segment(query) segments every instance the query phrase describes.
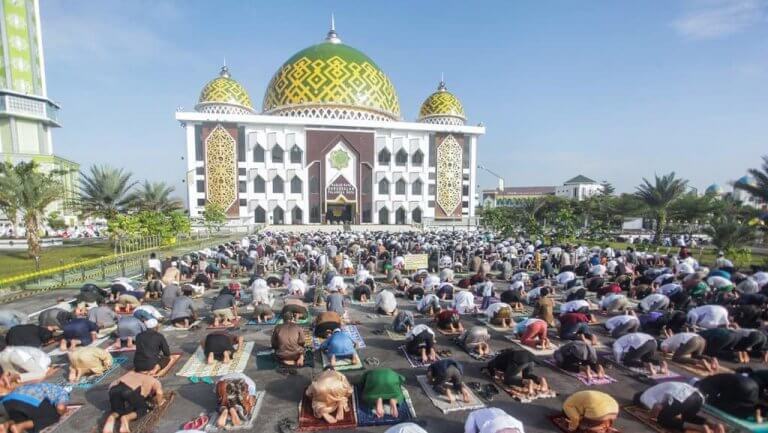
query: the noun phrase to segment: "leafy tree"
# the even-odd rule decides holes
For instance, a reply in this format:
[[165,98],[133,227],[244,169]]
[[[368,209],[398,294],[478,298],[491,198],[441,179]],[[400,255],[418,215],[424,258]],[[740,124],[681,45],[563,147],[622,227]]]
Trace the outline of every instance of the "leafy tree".
[[202,214],[202,222],[209,234],[214,230],[218,232],[227,220],[227,216],[223,207],[217,204],[208,202]]
[[655,231],[654,242],[660,244],[662,240],[662,236],[666,228],[669,209],[672,203],[684,194],[687,184],[687,180],[675,178],[674,172],[661,176],[655,175],[655,180],[653,184],[643,177],[643,183],[636,188],[635,196],[643,203],[649,214],[655,221]]
[[605,196],[612,196],[615,192],[615,187],[610,183],[604,180],[601,184],[602,188],[600,192],[600,195]]
[[15,166],[7,162],[0,166],[0,191],[2,191],[3,200],[13,202],[9,207],[23,214],[23,222],[25,227],[28,246],[28,255],[31,259],[41,254],[40,238],[41,224],[44,218],[46,208],[63,196],[65,189],[60,177],[67,172],[60,170],[55,170],[45,173],[39,170],[39,165],[34,161],[29,162],[20,162]]
[[753,168],[747,171],[754,177],[755,181],[753,185],[741,183],[734,184],[735,188],[742,190],[759,199],[764,203],[768,203],[768,155],[762,157],[763,161],[762,168],[758,169]]
[[187,215],[180,211],[165,212],[165,213],[150,211],[142,211],[132,214],[118,214],[113,218],[108,221],[108,229],[113,239],[119,239],[130,242],[140,238],[155,236],[160,237],[165,244],[175,242],[178,235],[190,233],[191,228],[191,224]]
[[720,201],[714,197],[710,195],[699,196],[693,193],[684,194],[677,200],[672,203],[669,208],[669,218],[677,222],[681,223],[682,227],[688,234],[692,235],[697,229],[705,224],[720,207]]
[[52,230],[57,231],[66,229],[67,225],[64,219],[63,219],[58,211],[53,211],[48,214],[46,219],[46,223]]
[[183,202],[179,199],[171,196],[175,188],[163,182],[154,182],[144,181],[138,189],[129,195],[128,201],[131,207],[137,210],[146,210],[160,212],[166,212],[179,210],[183,208]]
[[123,170],[108,166],[92,165],[88,173],[82,173],[80,178],[79,199],[78,203],[80,210],[84,216],[102,217],[108,220],[114,219],[117,214],[126,210],[130,202],[129,192],[137,182],[131,180],[132,174]]
[[0,210],[12,224],[14,236],[17,234],[18,219],[21,212],[19,204],[17,192],[23,188],[22,181],[18,176],[16,171],[11,169],[5,169],[13,166],[3,165],[0,169],[2,169],[2,176],[0,191]]
[[726,252],[732,252],[741,247],[747,246],[756,238],[756,233],[754,228],[744,223],[733,215],[724,214],[713,219],[709,226],[704,229],[704,233],[711,237],[712,244]]

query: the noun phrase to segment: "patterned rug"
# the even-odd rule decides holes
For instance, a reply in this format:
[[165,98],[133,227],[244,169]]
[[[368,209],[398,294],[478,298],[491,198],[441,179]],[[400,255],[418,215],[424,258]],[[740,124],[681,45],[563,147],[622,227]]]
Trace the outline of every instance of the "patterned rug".
[[[274,350],[271,349],[267,350],[256,352],[256,364],[257,370],[273,370],[278,368],[280,364],[274,355]],[[306,348],[305,354],[304,367],[313,367],[314,363],[314,354],[312,348]]]
[[[575,431],[568,430],[568,422],[567,417],[563,414],[558,414],[549,416],[550,421],[563,433],[582,433],[587,432],[583,429],[578,427]],[[605,433],[621,433],[620,431],[613,427],[605,431]]]
[[[399,349],[406,358],[412,368],[426,368],[433,363],[429,360],[427,363],[423,363],[419,357],[415,357],[409,354],[406,349],[406,346],[400,346]],[[438,360],[441,359],[438,355]]]
[[311,399],[306,396],[305,389],[302,393],[303,398],[299,405],[299,414],[298,427],[296,431],[301,432],[307,432],[327,430],[338,430],[355,428],[357,425],[357,414],[354,395],[350,396],[348,403],[350,410],[346,412],[344,418],[340,421],[334,424],[329,424],[324,420],[315,417],[312,408]]
[[659,425],[655,420],[651,418],[650,413],[647,409],[639,406],[626,406],[622,408],[622,409],[633,417],[640,422],[650,429],[658,433],[676,433],[676,430],[669,430]]
[[472,391],[467,388],[467,390],[470,394],[470,402],[466,404],[463,400],[461,395],[455,395],[456,401],[452,404],[443,396],[436,393],[425,375],[420,375],[416,377],[418,382],[434,406],[441,410],[443,414],[459,411],[473,410],[485,407],[485,405]]
[[397,424],[414,420],[416,415],[409,393],[405,387],[401,387],[404,397],[404,401],[398,404],[398,418],[391,416],[390,409],[388,404],[384,404],[385,413],[382,418],[377,417],[374,411],[375,408],[367,406],[361,398],[363,389],[361,385],[355,386],[355,396],[357,408],[357,412],[358,426],[361,427],[387,425]]
[[131,352],[136,350],[136,346],[130,347],[131,348],[125,347],[121,347],[121,343],[119,339],[106,348],[107,351],[111,353],[127,352]]
[[157,374],[156,378],[161,378],[166,376],[181,358],[183,354],[181,353],[171,353],[169,362],[164,369],[160,370]]
[[190,324],[190,326],[185,328],[177,327],[171,324],[166,326],[162,328],[162,332],[184,331],[188,331],[198,326],[202,321],[203,320],[199,319]]
[[571,372],[561,368],[556,364],[554,358],[547,358],[542,361],[552,368],[564,374],[574,378],[578,380],[583,384],[587,386],[593,386],[604,385],[612,383],[617,382],[615,379],[608,375],[601,379],[595,376],[591,380],[587,378],[585,374],[580,372],[578,373]]
[[[339,371],[343,371],[358,370],[364,369],[362,362],[355,364],[351,363],[353,358],[337,358],[336,361],[335,370]],[[326,352],[321,352],[322,364],[324,369],[330,365],[330,358]],[[356,356],[358,351],[355,351]],[[359,354],[358,357],[359,360]]]
[[59,380],[58,384],[62,386],[71,387],[75,389],[87,390],[98,384],[113,373],[119,369],[128,362],[128,358],[124,356],[114,356],[112,366],[101,375],[94,375],[81,377],[77,383],[70,383],[66,377]]
[[205,427],[205,432],[211,433],[215,433],[227,431],[232,431],[249,430],[254,429],[254,423],[257,421],[266,393],[265,391],[256,391],[256,403],[248,419],[243,421],[239,426],[235,426],[230,423],[223,427],[219,428],[216,424],[218,416],[218,412],[211,412],[209,415],[210,421]]
[[518,346],[523,349],[524,349],[537,356],[552,356],[559,346],[557,344],[550,342],[551,348],[547,349],[537,349],[527,345],[522,344],[518,338],[510,335],[505,335],[506,339],[513,342]]
[[616,361],[612,354],[602,353],[601,356],[607,361],[619,367],[637,375],[659,382],[674,380],[682,380],[683,376],[671,370],[670,369],[666,375],[659,372],[653,375],[649,375],[647,370],[645,368],[631,367],[625,365]]
[[177,374],[178,376],[189,377],[211,377],[220,376],[231,373],[243,372],[246,367],[249,358],[255,344],[254,342],[245,342],[243,350],[238,350],[233,356],[231,361],[227,364],[217,361],[210,365],[207,364],[202,346],[198,348],[192,356]]
[[493,381],[494,384],[505,392],[511,397],[515,400],[521,403],[529,403],[535,400],[542,399],[551,398],[555,398],[558,394],[550,388],[547,392],[541,392],[533,396],[528,395],[517,391],[513,388],[503,383],[503,381],[495,377],[488,376],[489,379]]
[[406,335],[401,333],[394,332],[393,330],[389,329],[385,329],[385,333],[391,340],[396,341],[405,341],[406,339]]
[[[61,351],[60,347],[58,346],[53,350],[51,351],[47,354],[51,357],[63,355],[67,355],[69,351]],[[91,342],[92,343],[85,347],[95,347],[99,346],[105,342],[106,340],[107,342],[107,337],[103,337],[105,338],[100,338]]]

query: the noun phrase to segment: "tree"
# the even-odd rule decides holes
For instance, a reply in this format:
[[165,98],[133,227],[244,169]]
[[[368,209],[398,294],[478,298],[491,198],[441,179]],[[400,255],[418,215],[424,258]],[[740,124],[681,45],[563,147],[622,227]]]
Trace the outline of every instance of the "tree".
[[57,231],[66,229],[67,225],[64,219],[63,219],[58,211],[50,212],[46,218],[46,223],[52,230]]
[[218,232],[227,220],[227,216],[223,207],[217,204],[208,202],[202,214],[202,222],[209,234],[215,229]]
[[749,173],[755,180],[754,184],[742,183],[738,182],[734,184],[735,188],[745,191],[751,195],[761,200],[765,203],[768,203],[768,155],[762,157],[763,161],[762,168],[758,169],[753,168],[748,170]]
[[28,257],[33,258],[39,256],[41,251],[40,240],[40,231],[46,208],[63,196],[65,189],[60,177],[67,172],[60,170],[53,170],[47,173],[43,173],[35,161],[29,162],[20,162],[15,166],[7,162],[0,166],[0,186],[4,199],[13,202],[10,206],[23,214],[23,218],[28,246]]
[[22,181],[17,175],[16,171],[11,169],[5,170],[6,166],[2,166],[2,187],[0,187],[0,209],[11,223],[13,230],[13,236],[15,237],[17,233],[18,220],[20,212],[17,192],[23,188]]
[[138,190],[129,195],[128,201],[131,207],[137,210],[144,210],[160,212],[167,212],[183,209],[183,204],[181,200],[171,196],[175,188],[163,182],[154,182],[144,181]]
[[692,235],[697,228],[704,225],[709,219],[718,209],[720,205],[719,200],[710,195],[701,196],[691,193],[684,194],[677,200],[672,203],[669,208],[669,219],[681,223],[682,227],[688,234]]
[[112,219],[119,213],[124,211],[130,203],[129,192],[137,182],[131,180],[132,174],[123,170],[104,165],[102,166],[92,165],[88,174],[84,173],[80,176],[79,200],[78,205],[83,216],[92,216],[104,218],[108,220]]
[[113,218],[109,220],[107,224],[110,235],[115,240],[119,239],[130,244],[131,242],[141,238],[156,236],[162,239],[163,243],[167,244],[175,242],[177,236],[181,234],[186,234],[190,232],[191,226],[188,216],[181,211],[162,212],[148,211],[140,211],[140,212],[129,214],[118,214]]
[[649,214],[655,221],[655,231],[654,242],[660,244],[666,227],[669,209],[670,205],[684,193],[687,185],[687,180],[675,178],[675,173],[673,172],[662,176],[655,175],[655,181],[652,185],[646,178],[643,178],[643,183],[637,187],[635,194],[641,201],[647,210]]
[[604,180],[601,184],[602,188],[600,192],[600,195],[605,196],[612,196],[615,192],[615,187],[610,183]]
[[747,246],[755,239],[756,233],[754,228],[744,223],[733,215],[725,214],[713,219],[709,226],[704,229],[704,233],[711,237],[711,243],[721,250],[728,252],[732,251],[738,247],[742,247]]

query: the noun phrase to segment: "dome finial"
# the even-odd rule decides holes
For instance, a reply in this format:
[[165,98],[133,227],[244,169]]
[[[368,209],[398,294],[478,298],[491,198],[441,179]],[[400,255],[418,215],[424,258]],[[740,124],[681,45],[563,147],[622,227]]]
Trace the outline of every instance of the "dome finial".
[[441,72],[441,79],[438,87],[438,91],[447,91],[447,89],[443,72]]
[[329,31],[326,37],[326,41],[330,42],[331,43],[337,44],[341,43],[341,39],[338,36],[335,29],[335,17],[333,13],[331,15],[331,26]]
[[220,73],[220,77],[229,78],[230,78],[230,74],[226,63],[226,58],[224,58],[224,63],[221,68]]

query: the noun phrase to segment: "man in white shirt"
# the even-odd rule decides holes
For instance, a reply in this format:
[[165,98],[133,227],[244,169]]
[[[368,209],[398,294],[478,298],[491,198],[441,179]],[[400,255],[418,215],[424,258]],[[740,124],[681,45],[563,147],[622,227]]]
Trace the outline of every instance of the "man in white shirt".
[[679,363],[693,365],[709,373],[716,373],[719,368],[718,360],[704,355],[706,347],[706,340],[701,336],[695,333],[685,332],[681,332],[673,335],[662,342],[660,346],[661,351],[670,354],[674,354],[672,360]]
[[637,332],[640,327],[639,319],[633,314],[625,314],[612,317],[607,320],[604,325],[606,329],[610,332],[612,338],[617,339],[627,334]]
[[27,381],[44,379],[51,370],[51,360],[50,356],[38,348],[25,346],[7,346],[0,354],[0,366],[5,373],[18,374],[22,382]]
[[668,374],[667,363],[661,359],[657,351],[657,344],[653,336],[644,333],[636,332],[621,337],[614,342],[612,348],[615,360],[625,366],[637,368],[645,368],[651,377],[656,374],[655,365],[660,366],[661,374]]
[[622,294],[615,293],[611,293],[603,297],[603,298],[600,302],[600,308],[604,311],[611,313],[619,311],[625,311],[629,306],[629,302],[626,296]]
[[158,277],[162,275],[162,264],[160,260],[156,258],[156,252],[155,254],[154,252],[150,254],[150,258],[148,260],[148,268],[152,269],[152,270],[156,271]]
[[656,418],[658,425],[666,430],[677,431],[711,433],[725,433],[725,427],[719,423],[708,422],[707,419],[698,415],[705,401],[703,395],[693,386],[684,382],[669,381],[657,384],[635,395],[634,402],[650,411],[652,417]]
[[491,304],[483,311],[489,323],[504,328],[512,327],[513,321],[511,314],[512,314],[511,307],[507,304],[500,302]]
[[561,314],[572,312],[581,312],[587,315],[592,307],[588,300],[581,299],[577,299],[565,303],[561,306],[560,311]]
[[660,293],[651,293],[640,301],[638,305],[639,310],[646,313],[654,311],[660,311],[666,309],[669,305],[670,301],[668,297]]
[[476,311],[476,307],[474,301],[474,296],[471,292],[463,290],[455,293],[453,303],[453,309],[457,310],[461,314],[468,314]]
[[718,305],[703,305],[690,310],[687,315],[687,322],[689,326],[707,329],[711,329],[721,327],[726,327],[730,325],[730,321],[728,316],[728,312],[725,307]]
[[[441,309],[440,303],[440,299],[434,294],[428,293],[419,300],[417,304],[417,311],[424,314],[431,315],[438,313]],[[474,304],[474,297],[473,302]]]

